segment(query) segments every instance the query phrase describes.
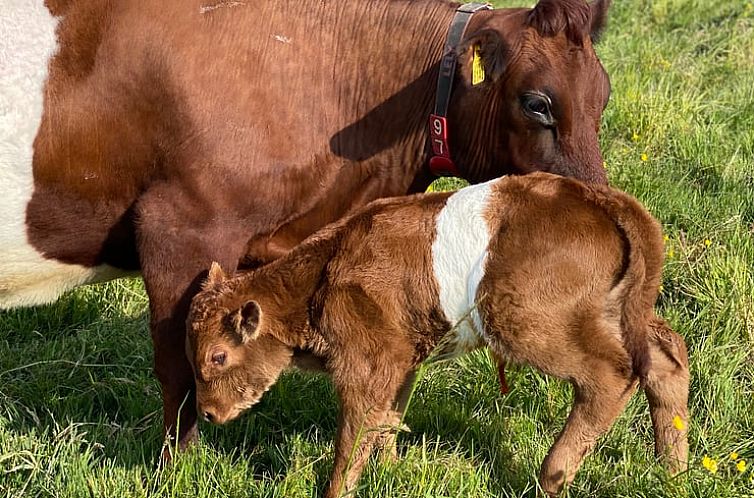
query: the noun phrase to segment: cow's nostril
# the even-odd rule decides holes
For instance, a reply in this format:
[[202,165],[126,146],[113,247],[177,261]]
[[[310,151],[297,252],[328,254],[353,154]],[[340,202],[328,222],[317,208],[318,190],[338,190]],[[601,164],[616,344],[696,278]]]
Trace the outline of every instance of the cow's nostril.
[[212,421],[213,423],[213,414],[208,411],[204,411],[203,416],[206,421],[211,423]]

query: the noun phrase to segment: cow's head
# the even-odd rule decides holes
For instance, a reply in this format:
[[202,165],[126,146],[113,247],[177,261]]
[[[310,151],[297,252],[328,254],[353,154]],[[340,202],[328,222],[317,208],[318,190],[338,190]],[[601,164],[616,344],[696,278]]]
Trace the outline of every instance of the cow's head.
[[274,384],[282,371],[291,364],[293,350],[269,333],[265,317],[257,302],[244,298],[230,286],[226,285],[227,278],[218,264],[213,263],[203,289],[193,299],[187,322],[186,352],[195,374],[197,409],[198,413],[210,422],[222,424],[234,419],[246,409],[257,403],[265,392]]
[[[594,182],[607,183],[598,141],[599,120],[611,94],[609,79],[592,46],[604,26],[610,0],[594,0],[590,5],[584,0],[540,0],[533,9],[505,9],[478,12],[473,18],[460,46],[456,87],[449,115],[454,156],[468,180],[479,181],[509,173],[544,171]],[[484,71],[484,80],[480,82],[472,75],[475,56]]]

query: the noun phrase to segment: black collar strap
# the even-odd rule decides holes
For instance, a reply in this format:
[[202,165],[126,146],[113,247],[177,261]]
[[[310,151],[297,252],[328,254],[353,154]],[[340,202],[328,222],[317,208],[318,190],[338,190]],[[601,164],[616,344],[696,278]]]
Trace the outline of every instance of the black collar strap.
[[429,161],[430,172],[436,176],[460,176],[459,170],[451,159],[448,143],[448,131],[446,118],[457,61],[457,45],[461,40],[470,19],[474,13],[480,10],[491,10],[491,5],[484,3],[467,3],[458,8],[453,19],[447,36],[439,72],[434,113],[430,115],[429,129],[432,152],[432,156]]

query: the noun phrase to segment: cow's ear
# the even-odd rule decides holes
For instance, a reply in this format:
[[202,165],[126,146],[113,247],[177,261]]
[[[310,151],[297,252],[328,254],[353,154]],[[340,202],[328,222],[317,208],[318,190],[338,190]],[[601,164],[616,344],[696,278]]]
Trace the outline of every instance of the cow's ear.
[[246,344],[254,340],[259,336],[260,332],[261,309],[256,301],[250,300],[237,309],[230,312],[227,316],[228,323],[233,331],[237,333],[242,343]]
[[221,267],[217,262],[213,261],[210,267],[207,278],[202,287],[204,291],[215,286],[223,282],[227,279],[227,276]]
[[499,32],[492,29],[483,29],[467,37],[459,47],[459,57],[458,62],[462,77],[472,86],[478,86],[497,81],[504,73],[506,66],[506,56],[507,50],[506,45]]
[[591,17],[590,36],[593,43],[597,43],[607,23],[607,16],[609,8],[611,4],[611,0],[595,0],[590,3]]

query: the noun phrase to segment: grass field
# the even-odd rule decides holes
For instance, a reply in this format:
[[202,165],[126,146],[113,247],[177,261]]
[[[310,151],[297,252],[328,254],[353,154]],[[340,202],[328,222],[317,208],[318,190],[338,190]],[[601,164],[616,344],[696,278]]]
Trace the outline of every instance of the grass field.
[[[612,78],[613,95],[604,117],[602,142],[611,183],[636,195],[663,224],[667,235],[667,261],[659,310],[688,342],[691,361],[690,472],[670,480],[652,457],[651,427],[645,398],[637,395],[609,434],[601,439],[566,495],[572,497],[754,497],[754,102],[754,3],[750,0],[620,0],[612,8],[610,25],[598,50]],[[162,471],[155,465],[160,446],[160,391],[152,375],[145,295],[140,280],[124,280],[74,291],[52,306],[0,313],[0,496],[118,497],[123,496],[225,497],[320,497],[331,467],[337,403],[327,379],[294,373],[285,376],[251,413],[225,428],[203,427],[201,444]],[[513,392],[501,397],[492,365],[485,352],[426,369],[406,418],[411,431],[400,436],[398,463],[370,462],[357,496],[444,497],[499,497],[535,496],[538,466],[569,412],[570,386],[521,367],[508,373]]]

